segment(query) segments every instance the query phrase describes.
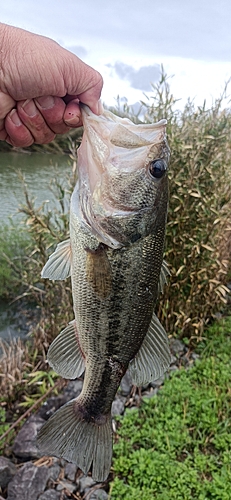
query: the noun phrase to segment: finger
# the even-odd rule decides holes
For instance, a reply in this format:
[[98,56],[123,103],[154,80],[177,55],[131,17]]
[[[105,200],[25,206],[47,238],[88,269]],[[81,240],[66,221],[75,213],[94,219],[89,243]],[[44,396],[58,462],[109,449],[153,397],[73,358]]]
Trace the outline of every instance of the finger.
[[14,100],[11,96],[0,91],[0,129],[1,127],[2,121],[12,109],[16,106],[16,102]]
[[5,119],[8,114],[16,105],[16,103],[12,97],[8,94],[4,93],[0,90],[0,139],[1,141],[5,141],[7,137],[7,133],[5,129]]
[[36,106],[33,100],[29,100],[22,101],[17,102],[17,110],[19,118],[30,132],[33,137],[35,142],[39,144],[44,144],[52,141],[55,137],[55,133],[49,128],[44,119],[42,115]]
[[5,128],[7,135],[5,139],[7,142],[14,146],[21,147],[27,147],[34,143],[34,139],[30,132],[27,128],[22,122],[19,117],[16,109],[13,109],[7,116],[5,120]]
[[71,127],[77,127],[82,125],[81,110],[80,111],[79,100],[77,99],[73,99],[68,102],[66,106],[63,118],[64,122],[70,126]]
[[65,72],[68,77],[69,78],[65,77],[67,92],[68,95],[75,96],[83,103],[89,106],[93,113],[99,114],[99,106],[98,102],[100,98],[103,85],[103,79],[100,73],[84,63],[79,59],[72,55],[73,62],[70,66],[70,56],[66,59],[68,66]]
[[62,98],[58,97],[48,96],[43,96],[35,99],[34,101],[36,106],[42,115],[46,123],[51,130],[56,134],[62,134],[67,133],[70,129],[70,127],[64,123],[64,114],[66,107],[65,103]]

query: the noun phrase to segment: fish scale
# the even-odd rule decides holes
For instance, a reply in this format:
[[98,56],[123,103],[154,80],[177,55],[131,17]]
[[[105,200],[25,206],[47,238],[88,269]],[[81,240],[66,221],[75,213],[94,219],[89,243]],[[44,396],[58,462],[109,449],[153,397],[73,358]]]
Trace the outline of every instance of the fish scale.
[[74,313],[75,318],[50,345],[47,358],[52,368],[65,378],[77,378],[85,370],[83,387],[80,395],[59,409],[42,428],[38,437],[38,444],[42,452],[64,458],[75,463],[87,474],[91,467],[93,480],[104,481],[109,474],[112,455],[112,439],[111,406],[123,375],[129,370],[134,384],[143,385],[160,377],[169,366],[170,356],[167,335],[155,314],[155,307],[159,291],[163,289],[168,273],[167,265],[163,260],[164,240],[168,200],[168,187],[167,170],[169,154],[165,131],[166,120],[148,125],[134,125],[130,120],[117,117],[106,110],[100,117],[95,115],[84,105],[82,111],[84,130],[82,142],[78,152],[79,179],[71,199],[70,216],[70,240],[60,243],[49,259],[42,272],[43,278],[64,279],[71,274]]

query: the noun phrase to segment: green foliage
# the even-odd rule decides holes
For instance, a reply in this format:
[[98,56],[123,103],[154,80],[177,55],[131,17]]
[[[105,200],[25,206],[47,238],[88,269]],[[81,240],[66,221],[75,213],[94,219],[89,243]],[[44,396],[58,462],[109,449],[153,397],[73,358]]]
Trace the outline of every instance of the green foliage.
[[[204,356],[189,370],[182,369],[171,376],[165,383],[159,394],[149,399],[145,399],[139,409],[127,411],[118,432],[120,438],[114,448],[114,461],[113,468],[116,475],[111,488],[111,499],[132,500],[138,498],[142,500],[188,499],[230,499],[231,483],[231,395],[230,391],[231,375],[230,348],[230,335],[231,319],[226,325],[229,330],[227,334],[224,325],[220,328],[219,350],[216,355]],[[207,346],[211,353],[217,350],[218,342],[214,337],[214,330],[208,332],[208,340],[203,340],[203,349]]]
[[1,440],[1,435],[2,435],[9,429],[10,425],[11,424],[6,423],[6,411],[5,407],[0,405],[0,447],[3,446],[4,443]]
[[[47,393],[48,390],[52,387],[54,387],[55,381],[59,378],[58,374],[52,370],[46,371],[42,370],[38,370],[31,373],[25,374],[25,380],[24,380],[26,387],[24,387],[23,401],[18,405],[26,409],[31,407],[37,400]],[[57,391],[55,389],[53,393],[57,395]]]
[[30,240],[28,232],[23,229],[24,228],[12,222],[9,224],[2,224],[0,228],[0,296],[3,300],[14,297],[21,291],[21,283],[18,278],[22,276],[25,258]]
[[159,310],[159,316],[167,331],[178,330],[183,335],[200,337],[208,320],[225,303],[228,291],[225,286],[228,269],[231,265],[230,254],[231,228],[231,204],[230,200],[231,184],[231,159],[230,154],[231,132],[231,115],[229,110],[222,110],[223,96],[216,100],[212,108],[207,110],[205,103],[203,107],[196,108],[189,100],[182,113],[174,111],[174,101],[166,76],[163,71],[161,80],[154,88],[154,96],[144,105],[146,108],[145,121],[152,122],[164,117],[168,119],[167,133],[171,151],[171,160],[169,170],[170,184],[169,211],[166,238],[166,259],[171,269],[171,277],[165,291]]

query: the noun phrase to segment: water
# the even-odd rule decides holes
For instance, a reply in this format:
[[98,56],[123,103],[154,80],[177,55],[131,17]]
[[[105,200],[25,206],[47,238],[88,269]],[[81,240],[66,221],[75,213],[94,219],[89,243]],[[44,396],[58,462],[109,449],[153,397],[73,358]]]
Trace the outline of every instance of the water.
[[19,204],[24,202],[24,196],[22,184],[19,178],[19,172],[21,172],[25,178],[29,194],[36,198],[36,206],[38,206],[45,200],[49,200],[51,204],[55,202],[54,196],[49,188],[54,176],[59,177],[61,181],[65,179],[67,174],[71,173],[72,166],[68,155],[41,154],[39,153],[24,154],[16,153],[0,153],[0,221],[7,223],[9,220],[9,216],[20,217],[16,215]]
[[[49,207],[55,204],[55,198],[49,188],[55,176],[63,183],[72,170],[72,163],[67,155],[42,154],[38,153],[26,154],[13,152],[11,153],[0,153],[0,221],[6,224],[9,223],[9,217],[13,216],[14,221],[19,220],[22,216],[17,213],[19,204],[25,202],[22,184],[18,175],[19,170],[25,178],[29,194],[35,198],[35,205],[38,206],[45,200],[49,200]],[[19,312],[11,306],[0,302],[0,338],[7,339],[18,336],[22,337],[26,335]]]

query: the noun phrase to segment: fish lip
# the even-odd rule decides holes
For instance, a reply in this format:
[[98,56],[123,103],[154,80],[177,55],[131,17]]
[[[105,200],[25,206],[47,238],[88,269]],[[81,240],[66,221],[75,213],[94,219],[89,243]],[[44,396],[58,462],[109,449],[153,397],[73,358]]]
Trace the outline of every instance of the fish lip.
[[160,128],[167,125],[167,119],[164,118],[155,123],[146,124],[146,123],[135,124],[128,118],[115,115],[115,119],[111,118],[113,117],[113,113],[108,110],[105,110],[102,105],[102,113],[99,115],[94,114],[91,110],[86,104],[80,103],[79,104],[83,117],[83,123],[84,121],[84,114],[88,116],[86,117],[90,117],[96,122],[101,122],[105,119],[115,123],[118,118],[118,124],[120,119],[124,124],[129,124],[130,126],[134,126],[135,130],[137,127],[142,126],[142,129],[146,131],[149,130]]

